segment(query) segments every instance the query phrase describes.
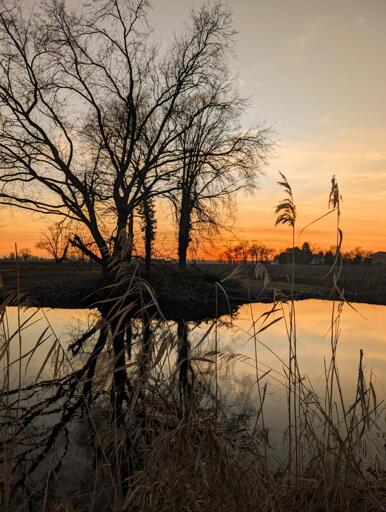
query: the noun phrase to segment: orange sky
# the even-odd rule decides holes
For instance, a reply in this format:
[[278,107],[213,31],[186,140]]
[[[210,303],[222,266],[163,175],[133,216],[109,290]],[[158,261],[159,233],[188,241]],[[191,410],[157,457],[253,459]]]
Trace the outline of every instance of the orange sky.
[[[253,195],[238,194],[236,221],[231,233],[222,235],[227,239],[238,240],[256,240],[278,249],[287,248],[291,244],[290,233],[287,227],[275,227],[274,207],[284,196],[277,183],[279,170],[285,173],[293,189],[298,215],[297,232],[327,211],[331,177],[335,172],[343,196],[341,224],[344,234],[343,250],[350,250],[358,246],[368,250],[386,250],[386,223],[384,217],[386,197],[386,128],[384,132],[368,132],[362,135],[354,130],[350,130],[321,135],[317,140],[310,139],[281,141],[274,157],[260,180],[260,189]],[[335,216],[330,216],[318,222],[296,238],[296,243],[301,244],[306,240],[324,250],[335,244]],[[160,221],[161,238],[172,239],[172,231],[168,227],[169,223]],[[216,241],[214,252],[218,253],[218,247],[222,245],[220,241]]]
[[[314,2],[307,0],[228,0],[238,33],[233,68],[238,77],[241,96],[250,97],[250,106],[242,120],[245,130],[263,121],[275,129],[278,147],[260,182],[260,188],[253,197],[240,194],[238,198],[237,221],[229,238],[244,240],[257,240],[272,247],[283,248],[290,244],[288,228],[274,228],[273,211],[282,194],[276,183],[279,169],[285,173],[293,188],[298,211],[298,225],[299,229],[326,211],[331,175],[336,174],[343,195],[342,226],[344,233],[344,251],[358,246],[371,250],[386,250],[386,224],[385,220],[386,184],[386,33],[384,26],[386,7],[384,0],[349,0]],[[0,254],[10,254],[16,241],[19,248],[26,247],[33,249],[40,232],[51,219],[23,212],[12,212],[2,209],[0,213]],[[180,27],[193,6],[201,4],[201,0],[157,0],[153,5],[153,23],[156,29],[155,34],[163,42],[171,36],[170,26]],[[302,235],[298,243],[307,240],[324,249],[334,244],[334,219],[325,219]],[[159,221],[160,238],[167,241],[169,249],[174,235],[166,216]]]

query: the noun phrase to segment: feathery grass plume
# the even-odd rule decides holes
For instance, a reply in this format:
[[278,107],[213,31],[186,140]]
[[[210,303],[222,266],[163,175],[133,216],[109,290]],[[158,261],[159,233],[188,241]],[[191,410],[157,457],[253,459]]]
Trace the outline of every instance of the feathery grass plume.
[[[343,200],[339,188],[337,180],[335,175],[333,175],[331,181],[331,186],[328,203],[328,207],[331,208],[330,213],[336,212],[336,239],[335,258],[330,270],[328,274],[331,274],[337,267],[337,272],[335,272],[334,279],[336,283],[340,275],[342,263],[341,258],[341,249],[343,241],[343,232],[340,226],[340,212],[341,214],[340,205]],[[336,289],[338,287],[335,285]],[[336,290],[340,293],[338,289]]]
[[[340,204],[343,200],[341,195],[339,189],[338,183],[335,175],[333,175],[331,181],[331,187],[329,195],[328,206],[329,210],[325,213],[312,221],[302,228],[299,233],[300,237],[304,231],[314,224],[318,222],[333,213],[337,211],[337,218],[340,219]],[[343,234],[340,230],[339,234],[341,239],[339,244],[341,244],[343,238]]]
[[287,224],[294,228],[296,220],[296,207],[294,203],[292,189],[286,177],[283,173],[279,171],[282,181],[277,182],[284,190],[288,197],[279,202],[275,210],[277,217],[275,222],[275,226],[282,224]]
[[339,190],[339,187],[335,175],[333,175],[331,181],[331,188],[329,196],[328,207],[332,207],[332,208],[337,210],[340,215],[340,203],[344,201],[343,200]]
[[288,462],[289,474],[292,475],[293,465],[292,459],[294,456],[294,474],[299,475],[299,463],[301,459],[299,437],[299,431],[301,415],[300,392],[300,371],[298,366],[297,347],[296,318],[294,295],[295,275],[295,240],[296,208],[291,187],[285,175],[279,171],[282,181],[277,182],[284,190],[287,197],[280,201],[275,210],[276,217],[275,226],[281,224],[290,226],[292,235],[291,287],[289,306],[288,343],[288,379],[287,383],[288,389],[288,442],[289,458]]

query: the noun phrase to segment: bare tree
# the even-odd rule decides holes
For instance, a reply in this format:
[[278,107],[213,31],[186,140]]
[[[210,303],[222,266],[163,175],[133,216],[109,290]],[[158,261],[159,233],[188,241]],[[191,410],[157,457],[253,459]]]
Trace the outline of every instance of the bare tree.
[[[254,189],[262,165],[266,159],[269,148],[269,130],[260,127],[241,133],[239,120],[246,104],[235,91],[225,61],[218,65],[219,75],[211,84],[211,89],[207,95],[198,94],[188,99],[183,109],[175,113],[177,126],[179,126],[178,148],[181,153],[178,170],[173,177],[176,181],[175,189],[169,193],[178,229],[178,255],[180,268],[185,270],[187,252],[191,239],[192,231],[205,229],[210,235],[218,231],[221,225],[220,215],[222,210],[226,212],[227,217],[232,210],[231,202],[236,192],[242,189]],[[191,122],[193,112],[201,109],[202,113]]]
[[263,244],[254,242],[256,243],[251,244],[249,248],[249,254],[251,257],[253,263],[256,263],[260,261],[267,261],[273,256],[274,252],[274,250],[268,247]]
[[[156,184],[165,179],[169,163],[176,161],[176,142],[208,105],[202,102],[189,110],[189,117],[183,126],[176,126],[174,112],[184,106],[192,94],[205,96],[216,73],[217,63],[221,62],[232,30],[229,14],[218,4],[204,8],[194,15],[191,26],[182,34],[174,38],[164,57],[160,56],[151,42],[146,16],[148,4],[145,0],[105,0],[92,5],[82,13],[69,12],[64,2],[51,0],[40,3],[38,10],[25,19],[18,7],[8,9],[6,1],[0,4],[0,135],[1,203],[47,214],[53,214],[72,219],[86,225],[96,244],[97,250],[89,252],[79,236],[72,242],[106,269],[112,256],[120,256],[127,248],[127,228],[130,215],[141,203],[144,189],[159,193]],[[111,251],[102,232],[107,224],[115,239]]]
[[234,249],[234,247],[232,241],[227,241],[225,245],[224,244],[224,249],[222,254],[223,258],[225,258],[228,264],[233,264],[235,263],[236,255]]
[[26,261],[30,258],[32,254],[30,249],[28,248],[23,248],[19,250],[19,256],[25,261]]
[[35,248],[46,251],[54,259],[57,264],[65,260],[68,252],[69,244],[69,236],[66,230],[65,226],[61,221],[52,225],[48,226],[47,230],[41,233],[41,239],[37,242]]
[[248,259],[249,249],[249,243],[246,241],[241,241],[233,248],[233,252],[235,260],[237,261],[241,261],[245,263],[246,263]]
[[[41,0],[34,11],[23,13],[18,5],[12,6],[5,0],[0,0],[0,203],[67,219],[78,227],[83,226],[93,241],[89,244],[79,230],[73,233],[70,242],[86,255],[102,265],[107,278],[114,281],[117,275],[117,262],[125,259],[133,244],[128,232],[133,213],[143,202],[144,194],[153,197],[171,185],[170,174],[174,172],[181,157],[179,142],[185,133],[211,104],[211,92],[227,53],[233,31],[230,15],[221,4],[207,5],[192,15],[191,24],[180,34],[175,36],[162,55],[152,40],[147,18],[148,2],[144,0],[100,0],[90,3],[83,11],[69,12],[65,2],[57,0]],[[124,323],[112,314],[109,322],[115,359],[113,382],[113,401],[118,415],[129,391],[125,355]],[[107,338],[104,334],[99,339],[87,367],[87,379],[91,384],[98,356],[103,350]],[[190,106],[182,124],[175,121],[186,105]],[[102,313],[109,318],[109,310]],[[208,98],[198,101],[191,98]]]
[[250,245],[249,250],[249,254],[253,263],[257,263],[260,259],[260,245],[255,243],[254,243]]

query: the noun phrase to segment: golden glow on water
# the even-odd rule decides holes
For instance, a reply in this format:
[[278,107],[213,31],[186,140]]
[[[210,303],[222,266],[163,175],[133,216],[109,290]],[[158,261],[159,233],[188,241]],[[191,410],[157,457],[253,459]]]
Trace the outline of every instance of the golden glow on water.
[[[88,326],[90,318],[95,317],[93,310],[69,309],[28,308],[20,310],[21,340],[21,352],[24,357],[22,361],[22,374],[25,384],[34,381],[52,345],[58,340],[62,348],[66,350],[70,342],[74,340],[76,335]],[[10,340],[9,347],[9,360],[12,365],[10,387],[16,383],[16,376],[18,372],[18,363],[15,363],[20,356],[18,329],[18,316],[16,307],[8,307],[5,318],[1,325],[0,338],[1,347],[5,339]],[[51,369],[48,363],[42,376],[49,377]],[[5,372],[6,357],[4,356],[1,362],[0,371]]]
[[[372,373],[378,389],[384,394],[386,390],[386,307],[366,304],[355,304],[356,312],[348,306],[344,306],[340,321],[340,332],[337,356],[337,363],[344,388],[349,392],[354,390],[357,376],[360,350],[364,350],[366,370]],[[324,361],[329,361],[331,352],[331,314],[332,302],[316,300],[296,301],[297,348],[301,373],[309,378],[318,389],[324,382]],[[219,341],[219,350],[239,354],[248,358],[244,363],[238,362],[232,370],[236,373],[253,378],[255,374],[254,365],[255,359],[252,320],[256,321],[263,314],[271,309],[271,304],[258,303],[242,306],[234,322],[234,330],[220,328]],[[288,363],[288,341],[284,318],[257,335],[257,345],[258,361],[262,373],[270,368],[275,375],[283,374],[283,362]],[[283,312],[277,312],[271,317],[270,321],[283,315]],[[261,326],[261,321],[257,321],[256,330]],[[288,310],[284,310],[284,314],[288,318]]]
[[[364,351],[367,378],[371,371],[378,399],[382,400],[386,395],[386,307],[366,304],[355,304],[356,311],[345,305],[341,318],[337,362],[343,390],[349,400],[355,392],[360,349]],[[256,405],[255,364],[255,350],[252,323],[256,321],[256,331],[261,327],[261,316],[272,308],[271,304],[258,303],[241,307],[232,328],[221,326],[218,331],[218,350],[226,355],[239,354],[230,365],[221,364],[222,395],[238,394],[237,400]],[[300,370],[320,395],[324,393],[324,364],[330,360],[330,327],[332,302],[316,300],[296,301],[297,345]],[[95,313],[89,310],[45,309],[38,311],[30,309],[22,311],[21,322],[30,318],[22,332],[22,351],[24,355],[33,348],[47,324],[47,319],[52,329],[47,331],[47,338],[43,345],[38,349],[29,363],[27,371],[23,362],[23,372],[27,381],[33,381],[57,335],[63,348],[67,347],[81,329],[87,328]],[[283,369],[288,360],[288,341],[284,318],[257,335],[257,355],[260,374],[271,371],[264,379],[268,384],[265,409],[267,419],[276,425],[280,424],[285,406],[285,379]],[[192,347],[201,339],[208,328],[208,324],[204,323],[199,326],[191,326],[190,337]],[[17,308],[7,308],[8,333],[14,333],[17,326]],[[201,347],[201,352],[213,350],[215,345],[213,329]],[[11,362],[18,358],[18,338],[14,337],[11,343]],[[277,312],[269,321],[282,316],[282,312]],[[50,375],[48,370],[44,376]]]
[[[367,383],[371,374],[378,402],[382,402],[386,396],[386,306],[355,304],[356,312],[348,306],[344,307],[340,322],[340,333],[337,354],[337,363],[342,390],[346,406],[353,403],[356,395],[360,350],[364,350],[364,361]],[[272,308],[271,304],[258,303],[242,306],[237,317],[233,322],[234,329],[220,328],[218,335],[218,351],[227,354],[239,354],[230,365],[222,364],[220,372],[222,395],[228,405],[239,409],[244,407],[247,411],[258,407],[259,402],[256,383],[255,350],[252,323]],[[331,352],[330,328],[332,302],[316,300],[296,301],[297,348],[299,369],[308,389],[312,387],[324,404],[325,388],[325,364],[328,369]],[[264,413],[266,424],[275,431],[284,431],[287,425],[287,395],[285,367],[288,362],[288,341],[284,319],[274,324],[256,336],[259,377],[269,372],[261,381],[261,385],[267,383],[266,395],[264,403]],[[205,328],[201,325],[199,333],[192,331],[192,338],[201,339]],[[207,342],[206,350],[214,350],[215,344],[213,336]],[[270,320],[281,317],[283,312],[277,312]],[[256,321],[256,331],[261,325],[261,321]],[[285,314],[288,319],[288,310],[284,310]]]

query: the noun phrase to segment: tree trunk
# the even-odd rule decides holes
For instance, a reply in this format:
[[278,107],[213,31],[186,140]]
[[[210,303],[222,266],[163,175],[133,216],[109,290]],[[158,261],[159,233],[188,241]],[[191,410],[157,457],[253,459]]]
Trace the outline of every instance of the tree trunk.
[[154,200],[145,193],[141,207],[142,227],[144,243],[145,255],[144,261],[145,263],[145,278],[149,280],[150,278],[150,271],[152,258],[153,244],[155,238],[156,230],[155,208],[154,204]]
[[127,259],[130,263],[132,259],[132,258],[134,243],[134,212],[132,211],[129,216],[128,225],[128,242]]
[[186,238],[187,237],[179,237],[178,250],[179,269],[183,271],[185,271],[187,266],[187,253],[189,242]]
[[114,353],[114,369],[112,393],[112,400],[115,414],[118,424],[121,422],[122,416],[122,410],[123,402],[128,399],[129,382],[126,367],[126,355],[125,344],[124,321],[119,326],[119,319],[115,319],[110,322],[113,338],[112,342]]
[[146,279],[150,280],[150,270],[152,258],[152,230],[151,226],[146,228],[145,243],[145,275]]
[[117,227],[117,232],[114,245],[113,251],[114,257],[120,260],[125,260],[128,252],[130,248],[128,238],[128,222],[129,216],[124,212],[118,212]]
[[179,221],[178,244],[178,250],[179,270],[186,270],[187,254],[188,249],[191,238],[190,239],[191,224],[189,204],[189,198],[188,194],[183,194]]

